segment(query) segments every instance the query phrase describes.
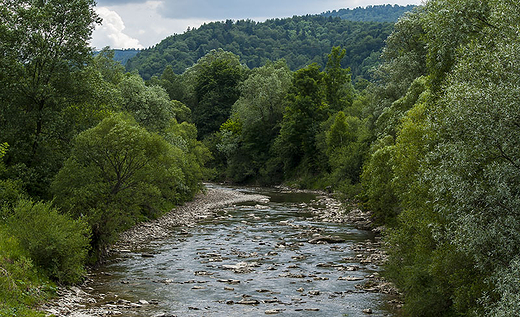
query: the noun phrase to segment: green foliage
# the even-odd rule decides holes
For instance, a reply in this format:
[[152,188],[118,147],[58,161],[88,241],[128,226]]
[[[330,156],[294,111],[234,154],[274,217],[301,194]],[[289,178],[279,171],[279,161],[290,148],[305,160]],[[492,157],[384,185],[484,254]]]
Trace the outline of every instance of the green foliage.
[[394,140],[392,136],[387,136],[378,140],[372,144],[371,153],[364,165],[363,169],[362,180],[368,208],[373,212],[373,216],[376,222],[382,224],[387,223],[391,224],[400,211],[399,201],[397,195],[394,190],[392,185],[392,181],[394,177],[392,166],[392,159],[394,151]]
[[352,21],[393,22],[393,23],[397,22],[400,17],[407,12],[411,11],[416,6],[410,5],[403,6],[386,4],[387,5],[369,5],[365,7],[357,7],[353,9],[348,8],[344,9],[330,11],[320,14],[326,17],[339,17],[343,19]]
[[0,18],[0,66],[2,91],[0,93],[0,101],[3,105],[0,109],[0,134],[10,145],[9,159],[12,164],[21,164],[27,172],[31,174],[31,178],[26,180],[28,191],[33,195],[48,196],[48,183],[64,159],[63,153],[67,151],[71,136],[67,127],[62,124],[62,111],[74,100],[84,100],[86,96],[74,94],[78,83],[74,79],[90,59],[90,51],[88,44],[94,26],[99,20],[93,9],[94,1],[90,0],[67,1],[63,0],[42,1],[11,0],[3,2]]
[[[226,144],[236,144],[232,151],[227,151],[226,164],[227,162],[226,176],[237,182],[245,182],[252,178],[256,179],[263,183],[272,183],[278,180],[272,172],[268,170],[267,163],[271,158],[271,148],[279,131],[283,115],[283,109],[284,99],[291,84],[291,73],[283,60],[275,63],[269,63],[262,67],[252,70],[249,76],[240,86],[240,96],[233,106],[233,119],[229,122],[234,124],[232,126],[224,124],[221,128],[222,136],[220,145],[226,141],[233,141]],[[224,130],[233,132],[225,135]]]
[[197,140],[197,130],[194,124],[185,122],[179,123],[173,121],[163,133],[164,139],[175,147],[182,150],[184,159],[176,162],[181,169],[184,175],[184,184],[183,188],[186,193],[183,197],[183,201],[189,199],[196,193],[203,189],[203,185],[200,180],[211,178],[212,173],[211,169],[207,168],[206,165],[212,158],[212,154],[206,146],[202,142]]
[[[388,37],[382,55],[383,62],[376,70],[374,74],[376,84],[369,87],[372,98],[370,113],[373,121],[377,120],[386,107],[390,107],[393,102],[405,96],[411,85],[417,78],[427,75],[426,59],[427,53],[427,44],[425,40],[425,32],[423,23],[424,10],[421,6],[411,12],[403,16],[394,26],[394,30]],[[379,125],[375,125],[376,130]]]
[[9,233],[4,224],[0,222],[0,316],[13,316],[42,317],[46,315],[42,312],[30,309],[55,293],[55,287],[37,268],[30,259],[26,250],[22,247],[17,239]]
[[[113,49],[112,59],[116,62],[123,66],[126,65],[127,61],[131,58],[135,56],[141,50],[137,49],[130,48],[128,49]],[[93,52],[95,55],[99,54],[104,50],[107,48],[103,48],[102,50]]]
[[238,56],[222,50],[213,50],[198,61],[196,65],[185,74],[193,95],[188,104],[193,114],[193,121],[197,127],[199,134],[199,140],[219,130],[221,124],[225,122],[230,115],[232,106],[236,101],[240,94],[238,88],[239,84],[243,78],[245,71],[244,67],[240,63]]
[[362,171],[362,166],[368,147],[368,141],[369,133],[365,123],[360,118],[351,116],[345,116],[344,112],[340,111],[336,115],[333,123],[326,133],[327,155],[329,159],[329,164],[331,168],[331,182],[335,187],[341,191],[348,191],[349,185],[357,184],[360,180],[360,175]]
[[[395,215],[396,206],[399,213],[387,237],[390,257],[386,273],[405,293],[405,312],[411,316],[517,316],[519,223],[517,212],[520,181],[518,171],[520,156],[518,152],[519,74],[516,65],[520,61],[517,28],[520,15],[517,4],[511,1],[431,0],[423,8],[401,19],[385,50],[386,63],[380,68],[386,75],[372,92],[383,92],[371,101],[377,139],[372,145],[373,151],[365,166],[363,175],[368,204],[377,207],[376,215]],[[409,39],[399,44],[395,39]],[[419,70],[425,60],[427,67]],[[404,42],[410,48],[402,50]]]
[[50,203],[39,202],[35,203],[29,200],[21,199],[14,205],[13,214],[8,220],[8,232],[19,241],[20,246],[26,251],[32,261],[50,277],[61,283],[75,283],[80,281],[85,275],[84,267],[88,253],[90,232],[86,223],[81,220],[73,220],[67,215],[60,214]]
[[185,105],[178,101],[172,101],[163,87],[154,85],[150,86],[146,86],[143,80],[138,75],[132,74],[128,74],[119,82],[119,87],[122,97],[122,110],[130,113],[138,123],[150,131],[157,132],[164,131],[170,124],[172,120],[184,121],[190,117],[190,111]]
[[319,127],[326,117],[325,105],[323,102],[323,96],[322,83],[324,74],[320,72],[318,64],[313,64],[305,68],[297,71],[293,75],[292,86],[287,96],[286,103],[287,105],[285,110],[280,132],[275,144],[275,149],[283,163],[284,169],[287,174],[293,173],[300,166],[299,172],[319,171],[320,156],[316,147],[316,136],[319,131]]
[[175,204],[192,197],[195,189],[188,184],[193,180],[187,178],[182,169],[184,157],[182,150],[167,142],[159,135],[148,132],[133,121],[119,114],[104,120],[96,127],[83,132],[75,138],[72,154],[58,174],[53,185],[57,204],[76,217],[84,216],[92,228],[93,242],[96,247],[101,247],[111,242],[117,237],[117,233],[129,227],[144,218],[155,218],[161,213],[168,210]]
[[140,75],[147,80],[162,73],[169,64],[175,73],[181,74],[212,50],[222,49],[240,56],[241,61],[251,69],[263,66],[269,61],[285,59],[290,69],[294,71],[305,67],[315,62],[322,67],[326,65],[329,54],[333,46],[340,46],[346,49],[346,57],[342,62],[342,68],[350,67],[354,77],[369,78],[369,70],[377,64],[380,51],[392,29],[394,23],[382,22],[354,22],[331,17],[325,17],[316,15],[277,19],[271,19],[260,23],[249,20],[218,22],[212,22],[186,32],[168,37],[152,48],[140,52],[126,64],[128,71],[138,70]]
[[324,81],[325,97],[330,113],[335,113],[344,109],[345,109],[351,105],[353,100],[353,88],[350,76],[350,69],[343,69],[341,66],[341,62],[346,55],[346,50],[339,47],[333,47],[328,59],[325,69]]

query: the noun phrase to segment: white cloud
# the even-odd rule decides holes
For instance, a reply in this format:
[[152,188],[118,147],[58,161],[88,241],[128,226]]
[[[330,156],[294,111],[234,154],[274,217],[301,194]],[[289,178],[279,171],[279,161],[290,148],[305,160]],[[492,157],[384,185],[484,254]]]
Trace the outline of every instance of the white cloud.
[[140,44],[139,40],[130,36],[123,32],[126,29],[123,20],[117,12],[105,7],[97,7],[96,10],[97,14],[103,19],[102,25],[97,27],[93,34],[93,39],[91,45],[97,48],[101,48],[105,46],[109,46],[112,48],[144,48],[143,44]]
[[103,26],[97,29],[93,35],[92,45],[98,47],[110,46],[116,48],[136,48],[153,46],[170,35],[183,33],[188,27],[196,28],[204,23],[229,19],[251,19],[257,21],[263,21],[268,18],[282,17],[289,17],[294,15],[317,14],[330,10],[388,3],[393,4],[420,4],[422,0],[315,0],[262,0],[260,5],[257,0],[98,0],[100,7],[96,10],[104,19]]
[[[114,48],[126,48],[149,47],[155,45],[165,38],[176,33],[179,34],[185,32],[188,27],[195,28],[211,20],[198,18],[186,19],[177,19],[167,18],[163,16],[163,11],[167,3],[163,1],[140,1],[135,0],[115,5],[98,7],[96,11],[102,10],[106,12],[106,10],[117,14],[117,17],[109,14],[110,19],[114,18],[114,22],[107,23],[107,19],[104,15],[103,27],[96,29],[93,35],[92,46],[101,47],[108,45]],[[122,41],[123,38],[139,39],[138,44],[141,46],[136,46],[134,41]],[[112,38],[119,38],[117,46],[112,39]],[[119,30],[117,33],[113,29]],[[124,33],[121,30],[122,25]]]

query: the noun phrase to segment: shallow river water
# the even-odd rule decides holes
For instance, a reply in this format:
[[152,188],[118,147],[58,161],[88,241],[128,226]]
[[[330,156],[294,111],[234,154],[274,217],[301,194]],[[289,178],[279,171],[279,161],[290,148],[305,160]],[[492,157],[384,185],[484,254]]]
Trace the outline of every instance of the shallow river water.
[[[391,299],[387,295],[364,291],[355,286],[364,282],[380,269],[372,264],[362,264],[356,261],[355,245],[364,241],[373,241],[374,237],[371,232],[358,230],[346,224],[324,223],[317,220],[312,212],[326,207],[319,204],[316,195],[304,193],[285,193],[271,189],[236,189],[245,192],[265,195],[270,199],[260,203],[246,203],[220,209],[215,217],[199,223],[195,226],[174,228],[168,238],[148,242],[143,249],[118,254],[107,264],[97,269],[89,286],[94,289],[90,292],[99,298],[97,305],[137,302],[141,300],[142,306],[123,311],[124,316],[262,316],[266,314],[277,314],[283,316],[368,316],[366,309],[372,310],[370,316],[395,316],[386,303]],[[342,243],[328,244],[308,243],[317,234],[338,236],[346,240]]]

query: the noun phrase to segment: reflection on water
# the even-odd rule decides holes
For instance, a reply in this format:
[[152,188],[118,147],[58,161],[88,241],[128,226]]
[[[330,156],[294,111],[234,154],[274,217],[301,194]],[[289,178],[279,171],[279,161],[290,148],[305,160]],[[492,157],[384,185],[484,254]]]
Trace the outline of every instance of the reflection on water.
[[[316,195],[303,193],[283,193],[266,189],[247,189],[270,197],[270,202],[262,204],[253,203],[227,207],[219,210],[215,218],[191,228],[175,228],[169,238],[149,242],[145,249],[119,255],[114,261],[98,269],[91,285],[94,294],[102,298],[97,305],[103,305],[110,301],[127,300],[134,303],[140,300],[145,300],[152,304],[124,311],[125,316],[256,316],[268,314],[279,314],[283,316],[364,316],[363,309],[371,309],[374,316],[392,316],[389,311],[384,310],[384,304],[388,299],[385,295],[360,291],[354,286],[365,281],[367,275],[377,272],[378,268],[370,264],[364,265],[354,261],[355,255],[352,249],[354,243],[374,238],[370,232],[361,231],[344,224],[322,223],[315,221],[308,208],[324,208],[316,204]],[[347,240],[344,244],[312,244],[307,242],[317,233],[337,235]]]

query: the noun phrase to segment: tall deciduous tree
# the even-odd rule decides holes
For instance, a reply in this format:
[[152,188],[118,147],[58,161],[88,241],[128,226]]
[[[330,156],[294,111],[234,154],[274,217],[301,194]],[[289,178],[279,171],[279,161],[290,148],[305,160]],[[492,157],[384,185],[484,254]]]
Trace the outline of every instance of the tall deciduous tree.
[[199,187],[191,188],[192,181],[183,172],[185,156],[182,150],[166,141],[160,136],[141,127],[131,118],[119,114],[105,119],[95,127],[81,133],[74,140],[72,154],[58,174],[53,183],[53,189],[56,195],[56,203],[66,211],[77,217],[85,216],[92,228],[93,243],[97,248],[113,241],[119,231],[129,227],[143,217],[152,218],[165,211],[169,210],[174,204],[192,196]]
[[208,135],[219,130],[220,125],[225,122],[230,115],[232,106],[240,96],[238,86],[243,78],[245,69],[240,63],[238,56],[221,50],[213,50],[203,57],[190,69],[185,74],[192,90],[192,97],[188,104],[192,111],[193,116],[193,120],[196,125],[201,139]]
[[[291,84],[292,75],[284,61],[278,61],[253,70],[250,75],[240,86],[241,96],[233,106],[233,119],[240,124],[239,136],[240,147],[236,149],[228,159],[227,176],[237,181],[245,181],[249,177],[259,177],[260,172],[266,169],[265,163],[269,160],[271,147],[279,132],[283,113],[284,99]],[[220,128],[224,130],[236,135],[237,133],[227,125]],[[262,181],[276,181],[270,177]],[[222,141],[230,140],[229,136]]]
[[[74,73],[81,69],[92,56],[88,43],[95,24],[101,22],[93,8],[95,2],[91,0],[50,0],[46,1],[14,0],[3,0],[0,13],[0,82],[2,86],[0,97],[2,104],[0,112],[0,133],[11,146],[8,159],[9,163],[21,163],[30,169],[27,177],[37,181],[28,189],[37,194],[44,194],[46,185],[55,170],[61,165],[59,156],[70,140],[70,136],[58,133],[59,117],[60,111],[72,100],[81,100],[81,96],[71,95]],[[35,183],[41,183],[41,188]]]
[[350,68],[345,69],[341,67],[341,61],[346,57],[346,50],[339,47],[333,47],[331,52],[328,56],[328,61],[325,68],[324,83],[325,83],[326,101],[331,113],[335,113],[344,110],[352,104],[353,98],[353,87],[351,81]]
[[307,171],[313,170],[317,172],[319,157],[318,149],[316,147],[316,135],[318,134],[320,123],[327,118],[327,114],[324,99],[322,84],[324,74],[319,69],[318,64],[313,64],[305,68],[297,71],[293,75],[292,86],[286,100],[286,106],[279,136],[276,142],[276,150],[282,161],[286,172],[291,173],[302,163]]

